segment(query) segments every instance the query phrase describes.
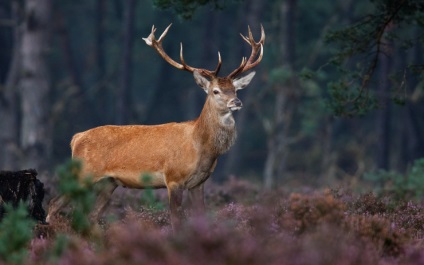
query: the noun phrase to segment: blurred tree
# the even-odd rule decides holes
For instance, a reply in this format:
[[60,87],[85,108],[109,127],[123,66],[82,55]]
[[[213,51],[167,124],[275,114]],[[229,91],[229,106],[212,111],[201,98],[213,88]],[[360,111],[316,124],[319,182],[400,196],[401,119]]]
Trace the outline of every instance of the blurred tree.
[[[406,92],[412,96],[406,98],[406,110],[404,110],[404,116],[400,118],[402,121],[406,121],[407,126],[401,126],[405,131],[406,143],[404,142],[401,146],[404,148],[408,148],[406,155],[402,156],[404,165],[409,165],[418,158],[424,157],[424,134],[422,133],[424,129],[423,121],[420,114],[424,112],[424,105],[422,101],[424,93],[422,75],[418,76],[414,74],[409,79],[408,85],[406,88]],[[409,59],[413,65],[418,65],[423,64],[424,58],[423,45],[416,45],[407,53],[407,55],[402,57],[405,61]],[[415,28],[412,34],[416,40],[422,35],[422,31],[418,28]],[[404,67],[407,67],[407,62],[403,62]]]
[[[372,89],[376,80],[374,74],[378,67],[379,60],[384,53],[386,40],[390,40],[403,49],[407,49],[413,47],[415,43],[423,44],[424,39],[423,35],[408,36],[406,28],[417,27],[422,31],[424,27],[423,19],[424,5],[423,0],[403,0],[395,1],[378,0],[370,2],[368,8],[360,14],[361,18],[352,18],[353,23],[343,29],[331,31],[327,37],[329,42],[339,44],[335,54],[329,62],[341,72],[341,77],[330,84],[331,101],[330,106],[335,114],[351,116],[357,114],[363,114],[369,110],[378,107],[379,93],[373,93]],[[423,68],[422,64],[417,65],[412,63],[403,69],[397,69],[401,72],[414,72],[421,74]],[[403,94],[390,93],[395,103],[404,103]],[[397,25],[388,33],[385,29],[393,24]]]
[[[95,0],[95,25],[94,34],[95,38],[94,43],[94,53],[96,73],[94,79],[98,85],[100,90],[108,90],[104,83],[107,77],[106,66],[106,38],[105,34],[107,29],[106,25],[107,19],[107,6],[108,0]],[[107,98],[108,93],[104,92],[105,93],[99,93],[98,97],[98,101],[100,106],[106,106],[108,102],[107,103]]]
[[130,91],[132,74],[133,70],[132,65],[133,48],[134,36],[134,31],[136,0],[129,0],[125,2],[124,12],[123,31],[123,44],[121,68],[121,83],[117,86],[116,109],[116,124],[127,124],[129,119],[130,100]]
[[[184,118],[188,120],[191,120],[199,116],[202,109],[205,98],[205,94],[196,87],[194,87],[187,91],[186,103],[185,114],[186,114]],[[203,30],[202,35],[202,39],[207,40],[209,39],[212,40],[217,38],[218,27],[220,26],[219,20],[217,21],[217,17],[215,14],[211,14],[204,22]],[[199,61],[203,63],[210,62],[214,62],[214,60],[217,60],[217,55],[212,41],[204,41],[199,44],[201,51]]]
[[95,12],[96,16],[95,23],[95,56],[97,71],[97,80],[99,80],[105,76],[105,44],[104,46],[105,38],[104,39],[105,24],[106,4],[106,0],[96,0],[95,7]]
[[49,118],[50,104],[49,100],[50,86],[50,72],[48,68],[47,57],[49,49],[49,31],[51,23],[50,18],[51,4],[50,0],[26,0],[24,6],[24,18],[22,28],[22,42],[20,47],[21,59],[20,77],[18,82],[22,105],[21,136],[20,142],[24,158],[24,163],[22,166],[26,168],[35,168],[40,171],[46,170],[49,163],[49,153],[51,150],[51,131]]
[[154,5],[159,8],[164,9],[172,9],[180,18],[187,19],[191,19],[198,8],[202,6],[208,5],[213,5],[215,9],[223,9],[225,1],[221,0],[164,0],[152,0]]
[[11,51],[13,47],[13,30],[15,23],[12,13],[12,3],[3,0],[0,4],[0,28],[5,29],[0,31],[0,43],[2,44],[2,48],[0,51],[0,82],[3,83],[6,78],[8,72],[9,66],[8,62],[11,60]]
[[[58,34],[60,45],[61,51],[62,51],[65,68],[69,75],[69,84],[68,88],[70,91],[63,94],[71,94],[75,96],[81,96],[84,90],[84,85],[81,71],[78,66],[76,58],[72,45],[73,43],[69,31],[69,27],[66,22],[66,17],[64,13],[60,7],[56,7],[54,14],[54,20],[57,21],[55,30]],[[65,99],[68,100],[69,98]],[[64,103],[61,104],[65,105]]]
[[2,41],[2,51],[10,53],[11,55],[10,61],[2,57],[1,66],[10,65],[5,69],[1,69],[4,74],[4,83],[0,82],[0,128],[2,128],[0,131],[0,168],[7,170],[18,170],[19,146],[18,101],[17,84],[19,76],[21,59],[21,54],[19,48],[21,41],[21,32],[18,23],[19,20],[18,15],[21,7],[18,1],[11,1],[6,6],[6,2],[0,5],[1,11],[0,9],[1,18],[4,22],[8,18],[10,22],[9,26],[10,28],[5,34],[10,34],[11,36],[10,47],[7,46],[6,36],[3,35],[4,41]]
[[[424,42],[423,32],[424,2],[417,0],[385,1],[380,0],[367,3],[367,8],[358,13],[351,13],[351,21],[347,27],[332,32],[328,36],[329,43],[335,43],[339,45],[336,54],[331,60],[331,64],[336,66],[340,75],[330,83],[330,107],[335,114],[348,116],[363,115],[372,109],[377,108],[374,118],[375,125],[376,139],[373,145],[375,167],[387,170],[392,166],[404,171],[414,160],[424,155],[424,153],[416,150],[423,150],[424,138],[422,132],[424,124],[415,117],[424,110],[416,102],[414,95],[418,95],[422,88],[421,84],[423,69],[422,57],[414,52],[421,49]],[[401,106],[406,105],[406,109],[402,110],[394,107],[393,102]],[[407,122],[405,126],[398,129],[396,124]],[[392,152],[397,146],[401,152]]]
[[[246,122],[250,122],[249,116],[251,115],[251,110],[253,107],[253,101],[258,99],[255,96],[260,88],[257,87],[260,82],[260,75],[258,74],[252,81],[248,88],[239,94],[243,93],[243,97],[246,99],[243,103],[243,109],[237,115],[237,121],[238,137],[240,140],[236,142],[234,146],[230,150],[225,161],[225,172],[228,174],[240,174],[240,170],[243,162],[240,155],[242,152],[243,141],[248,141],[247,137],[248,133]],[[259,34],[260,30],[261,20],[266,3],[263,1],[245,0],[245,9],[240,11],[239,16],[243,17],[246,24],[250,26],[255,35]],[[238,53],[235,53],[241,58],[247,54],[245,49],[239,49]],[[241,42],[241,39],[236,38],[235,42]],[[241,25],[241,27],[245,27],[245,25]]]
[[[125,94],[127,114],[120,116],[129,119],[121,123],[153,124],[191,119],[197,116],[204,102],[204,92],[196,86],[191,75],[177,70],[168,65],[140,40],[147,36],[153,23],[161,32],[170,22],[174,23],[164,42],[165,48],[173,59],[178,60],[179,42],[183,42],[186,62],[197,67],[212,68],[216,65],[216,52],[220,50],[223,60],[222,76],[239,64],[241,58],[250,52],[236,32],[246,33],[246,25],[250,24],[254,35],[258,34],[260,23],[264,25],[267,36],[264,57],[252,84],[238,94],[245,107],[235,115],[240,138],[228,155],[219,162],[213,179],[224,179],[227,175],[252,176],[268,181],[266,186],[275,186],[279,180],[300,182],[299,175],[308,178],[308,184],[334,181],[341,177],[358,178],[364,170],[385,164],[394,169],[407,169],[411,162],[424,154],[424,121],[420,118],[424,112],[422,81],[423,49],[422,2],[417,0],[401,1],[342,1],[284,0],[264,1],[246,0],[220,1],[216,0],[192,1],[135,1],[133,27],[131,35],[126,13],[132,2],[115,0],[59,1],[54,2],[51,42],[47,59],[51,89],[39,88],[20,90],[20,77],[30,80],[34,87],[38,81],[35,75],[21,75],[23,50],[21,42],[28,15],[23,11],[26,0],[7,0],[0,3],[0,144],[0,168],[20,167],[18,160],[25,160],[23,147],[24,119],[32,118],[36,124],[40,124],[41,113],[49,110],[47,122],[43,122],[47,139],[53,139],[52,151],[43,152],[44,160],[56,165],[70,156],[69,142],[73,134],[100,125],[117,123],[118,101]],[[43,109],[31,107],[33,113],[23,112],[22,103],[28,104],[31,97],[32,107],[36,100]],[[379,54],[373,74],[364,79],[376,53]],[[362,114],[356,118],[333,117],[332,113],[348,115]],[[366,113],[371,107],[390,107],[374,113]],[[383,25],[394,25],[390,31],[379,32]],[[125,36],[133,38],[133,47],[126,45]],[[386,52],[387,42],[391,45],[392,52]],[[50,99],[43,101],[40,96],[44,93]],[[51,125],[54,132],[49,138],[48,130]],[[362,79],[366,85],[361,91]],[[174,11],[164,13],[163,8]],[[395,106],[390,99],[400,104]],[[321,69],[313,72],[308,69]]]
[[277,68],[272,71],[275,78],[273,86],[275,95],[274,112],[272,118],[264,123],[268,138],[267,143],[268,151],[264,171],[264,184],[265,188],[270,188],[274,187],[277,176],[284,176],[289,146],[299,140],[299,135],[293,137],[291,132],[293,124],[298,101],[302,92],[295,74],[296,68],[296,33],[297,11],[297,0],[287,0],[280,3],[281,17],[285,19],[279,37],[283,42],[280,58],[277,63]]
[[[383,47],[383,53],[379,54],[380,58],[379,59],[380,63],[378,79],[378,97],[380,100],[380,105],[385,106],[377,111],[376,122],[378,141],[377,145],[378,149],[376,156],[376,166],[380,169],[387,170],[389,169],[390,145],[390,119],[390,111],[391,113],[390,98],[389,91],[391,86],[389,78],[391,70],[393,51],[393,47],[391,47],[391,43],[385,41],[381,44]],[[393,25],[389,24],[385,29],[385,34],[388,34]]]

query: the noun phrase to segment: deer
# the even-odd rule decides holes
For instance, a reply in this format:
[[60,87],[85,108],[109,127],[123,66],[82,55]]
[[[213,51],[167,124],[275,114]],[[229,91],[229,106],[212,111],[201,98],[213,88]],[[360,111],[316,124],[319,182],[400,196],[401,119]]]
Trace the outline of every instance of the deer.
[[[72,159],[82,161],[82,171],[78,177],[82,179],[90,174],[94,183],[106,182],[98,192],[94,208],[90,215],[92,219],[98,219],[106,208],[113,192],[119,186],[138,189],[149,188],[167,188],[172,229],[180,226],[184,213],[182,208],[183,192],[188,190],[188,197],[193,212],[201,214],[205,212],[204,191],[204,183],[212,174],[217,164],[218,157],[228,151],[236,139],[236,130],[233,112],[240,110],[243,102],[237,97],[237,91],[246,87],[255,75],[254,71],[240,78],[241,74],[252,69],[260,63],[263,57],[263,48],[265,40],[265,33],[262,24],[260,41],[256,42],[248,25],[248,36],[240,35],[251,47],[251,53],[249,58],[243,57],[239,66],[225,77],[218,77],[222,62],[220,53],[218,51],[218,63],[214,71],[190,66],[183,59],[183,46],[180,42],[180,63],[173,60],[163,49],[162,42],[172,24],[163,31],[158,40],[155,36],[156,29],[153,25],[150,35],[143,39],[147,45],[152,47],[165,61],[177,69],[187,71],[193,74],[195,81],[207,94],[205,103],[199,117],[193,120],[179,123],[174,122],[156,125],[108,125],[97,127],[75,134],[71,141]],[[50,202],[47,218],[47,222],[63,208],[70,199],[60,194]],[[140,177],[145,174],[151,177],[147,179]]]

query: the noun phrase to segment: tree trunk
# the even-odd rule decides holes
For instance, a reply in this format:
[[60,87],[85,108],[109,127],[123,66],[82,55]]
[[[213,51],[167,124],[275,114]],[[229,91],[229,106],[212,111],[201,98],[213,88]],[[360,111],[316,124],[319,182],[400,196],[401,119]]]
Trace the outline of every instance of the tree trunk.
[[105,76],[105,72],[104,39],[104,15],[106,11],[106,0],[96,0],[96,10],[95,33],[95,56],[97,72],[97,81],[101,80]]
[[389,165],[390,127],[390,101],[388,93],[389,93],[389,83],[388,79],[389,73],[389,64],[388,59],[384,54],[380,60],[381,66],[380,72],[379,93],[380,102],[383,108],[377,111],[376,125],[377,129],[377,154],[376,160],[377,168],[387,170],[389,169]]
[[79,98],[83,93],[83,83],[80,69],[77,64],[72,48],[71,43],[72,43],[68,29],[65,23],[64,14],[60,11],[56,11],[58,16],[56,17],[57,25],[58,30],[60,34],[60,42],[63,53],[65,65],[69,73],[70,78],[73,86],[75,86],[76,90],[73,94]]
[[[19,49],[21,41],[21,32],[17,24],[13,29],[13,51],[10,65],[6,79],[3,93],[0,93],[1,102],[0,107],[0,133],[0,169],[9,170],[16,170],[18,166],[19,150],[19,141],[18,137],[19,133],[18,113],[18,102],[17,85],[21,60],[21,54]],[[11,5],[12,13],[11,20],[18,22],[19,3],[16,1],[12,1]]]
[[95,75],[96,85],[101,92],[96,95],[96,99],[97,103],[95,109],[96,117],[100,117],[96,120],[98,120],[100,124],[110,123],[114,121],[116,117],[110,113],[114,113],[113,107],[105,115],[104,110],[104,106],[110,105],[110,86],[108,86],[107,60],[106,53],[106,42],[105,38],[106,34],[106,18],[107,10],[109,2],[105,0],[96,0],[95,13],[96,15],[94,29],[95,35],[94,46],[95,68],[96,68]]
[[[390,43],[383,43],[385,51],[378,56],[380,56],[379,60],[380,66],[378,79],[379,79],[378,95],[382,108],[377,111],[376,123],[377,129],[377,143],[376,164],[378,169],[389,170],[390,146],[390,90],[390,82],[389,82],[391,59],[392,52],[390,49]],[[387,28],[386,31],[390,31],[390,28]]]
[[125,10],[123,27],[124,35],[123,52],[121,74],[121,82],[119,87],[118,85],[116,112],[116,124],[124,124],[128,123],[129,117],[129,104],[130,90],[132,74],[132,62],[133,36],[134,26],[135,4],[136,4],[135,0],[128,0],[125,6]]
[[[408,141],[410,148],[408,151],[410,160],[406,162],[409,164],[415,160],[419,158],[424,156],[424,140],[423,127],[421,122],[422,120],[421,116],[416,114],[423,111],[424,109],[420,103],[417,99],[407,100],[406,107],[406,121],[408,121],[409,126],[407,126],[408,130]],[[411,52],[410,61],[415,65],[420,65],[423,60],[423,48],[420,44],[416,44],[414,48]],[[408,83],[412,94],[414,94],[415,90],[420,90],[419,84],[420,80],[421,80],[419,76],[413,76]],[[421,30],[416,30],[414,35],[417,40],[421,33]]]
[[[246,134],[244,131],[246,122],[250,121],[249,120],[249,110],[252,106],[252,102],[256,99],[255,96],[258,90],[257,87],[260,82],[258,74],[252,81],[252,82],[246,90],[241,93],[244,93],[243,97],[247,100],[243,100],[244,106],[240,113],[238,113],[236,117],[236,121],[238,132],[238,137],[239,139],[232,148],[228,154],[225,163],[224,170],[225,174],[239,174],[241,168],[242,158],[241,154],[242,152],[241,148],[245,139],[243,139]],[[247,9],[243,13],[244,16],[246,16],[247,24],[251,26],[253,34],[259,34],[260,30],[260,18],[262,14],[262,10],[264,9],[265,1],[260,1],[250,0],[246,2]],[[240,57],[247,56],[244,54],[240,54]],[[237,41],[241,41],[241,39],[237,39]]]
[[268,141],[267,143],[268,151],[265,163],[264,174],[264,186],[266,189],[270,189],[274,186],[277,175],[278,168],[285,168],[285,160],[282,159],[282,153],[286,147],[285,141],[286,141],[287,128],[290,126],[285,121],[288,115],[292,115],[292,113],[285,112],[287,109],[287,98],[282,87],[279,85],[275,88],[276,98],[274,109],[274,115],[272,125],[267,129]]
[[49,48],[48,37],[49,33],[51,5],[50,0],[26,0],[25,5],[25,18],[23,27],[21,51],[22,59],[21,75],[19,84],[21,96],[22,109],[21,132],[21,144],[24,154],[24,161],[22,166],[28,168],[35,168],[40,171],[47,169],[51,144],[50,130],[48,114],[49,114],[49,103],[50,81],[48,66],[46,58]]
[[[179,100],[183,103],[184,111],[185,115],[184,120],[192,120],[198,117],[202,109],[206,96],[202,89],[201,89],[193,83],[197,87],[188,88],[187,95],[181,92],[182,98]],[[217,62],[217,55],[215,49],[214,51],[213,42],[209,41],[204,41],[200,44],[202,45],[200,58],[199,62]],[[204,31],[203,33],[202,39],[206,40],[211,39],[215,39],[213,35],[216,31],[219,26],[219,20],[217,21],[215,14],[210,14],[205,21]]]
[[282,66],[292,74],[286,84],[279,84],[275,86],[276,99],[274,109],[274,115],[272,124],[268,130],[268,152],[265,164],[264,173],[264,187],[268,189],[274,187],[277,176],[281,176],[285,174],[286,168],[286,160],[289,150],[289,145],[295,141],[299,137],[291,137],[290,133],[292,121],[295,114],[296,103],[299,97],[299,89],[297,86],[297,81],[294,73],[295,69],[296,51],[295,37],[297,5],[297,0],[288,0],[282,3],[281,10],[282,17],[286,18],[280,39],[283,39],[283,55],[280,61],[285,62]]

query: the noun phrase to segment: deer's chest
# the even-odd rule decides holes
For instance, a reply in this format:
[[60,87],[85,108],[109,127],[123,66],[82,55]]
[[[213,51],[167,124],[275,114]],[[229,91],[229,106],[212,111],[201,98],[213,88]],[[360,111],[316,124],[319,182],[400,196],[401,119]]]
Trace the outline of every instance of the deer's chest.
[[228,126],[226,127],[222,127],[218,129],[215,133],[214,145],[216,152],[220,155],[228,151],[235,141],[237,136],[235,126]]

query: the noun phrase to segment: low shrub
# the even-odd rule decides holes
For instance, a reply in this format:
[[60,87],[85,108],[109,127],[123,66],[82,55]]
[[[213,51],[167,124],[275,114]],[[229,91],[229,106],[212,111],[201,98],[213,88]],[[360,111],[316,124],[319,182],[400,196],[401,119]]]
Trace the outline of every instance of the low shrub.
[[33,236],[32,232],[35,222],[29,217],[26,205],[21,202],[16,208],[9,204],[4,205],[6,211],[5,215],[0,224],[0,259],[5,262],[12,264],[23,264],[27,257],[29,244]]
[[[422,204],[417,201],[398,202],[394,204],[391,196],[378,196],[372,193],[358,195],[350,191],[336,190],[312,191],[290,194],[284,191],[263,191],[243,182],[238,183],[234,178],[229,186],[210,185],[206,190],[208,199],[219,198],[219,203],[210,205],[206,216],[187,217],[181,229],[172,232],[167,208],[155,207],[157,198],[154,190],[143,196],[128,195],[131,200],[137,200],[140,206],[122,210],[123,215],[111,222],[107,222],[93,235],[91,226],[87,235],[74,226],[72,216],[61,216],[54,225],[48,226],[55,232],[42,234],[38,238],[33,236],[31,223],[25,223],[25,240],[19,245],[7,245],[15,230],[14,226],[26,221],[23,213],[8,223],[0,223],[0,246],[8,246],[5,250],[0,249],[3,262],[21,264],[162,264],[294,264],[413,264],[423,259],[424,246],[419,243],[423,238],[424,220]],[[85,198],[86,192],[72,186],[67,188],[72,197]],[[223,204],[219,194],[227,194],[228,203]],[[114,207],[122,207],[123,203],[116,203]],[[126,201],[126,197],[121,194],[121,200]],[[247,196],[255,198],[243,198],[243,193]],[[37,225],[35,231],[42,228]],[[14,257],[9,253],[18,253]],[[89,208],[82,207],[84,212]]]
[[89,219],[89,215],[95,202],[95,196],[94,187],[92,181],[89,177],[85,178],[83,183],[79,182],[78,176],[82,169],[82,165],[79,161],[73,160],[58,168],[57,173],[59,177],[59,184],[58,189],[60,194],[65,196],[70,199],[70,204],[73,210],[71,216],[71,227],[81,234],[87,234],[90,232],[91,224]]
[[364,178],[372,183],[375,190],[380,196],[388,194],[392,198],[396,200],[405,201],[413,199],[415,200],[419,200],[423,199],[424,193],[424,158],[415,160],[411,168],[405,175],[396,172],[381,170],[376,171],[365,174]]

